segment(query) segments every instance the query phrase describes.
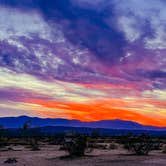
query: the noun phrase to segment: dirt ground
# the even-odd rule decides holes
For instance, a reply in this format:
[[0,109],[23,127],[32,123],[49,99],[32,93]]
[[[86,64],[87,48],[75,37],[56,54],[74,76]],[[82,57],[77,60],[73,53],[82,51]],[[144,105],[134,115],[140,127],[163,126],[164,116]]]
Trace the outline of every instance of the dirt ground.
[[[80,158],[72,159],[64,158],[62,159],[59,157],[64,156],[68,154],[64,151],[59,150],[59,147],[54,145],[46,145],[42,147],[40,151],[31,151],[27,148],[25,148],[21,146],[17,146],[12,148],[14,150],[4,151],[0,151],[0,166],[6,166],[10,165],[15,166],[165,166],[166,164],[166,155],[162,153],[160,152],[162,151],[153,151],[147,156],[137,156],[129,154],[126,150],[120,148],[115,150],[101,150],[97,149],[93,150],[93,152],[87,154],[87,156]],[[18,162],[17,163],[9,164],[3,163],[9,158],[16,158]]]

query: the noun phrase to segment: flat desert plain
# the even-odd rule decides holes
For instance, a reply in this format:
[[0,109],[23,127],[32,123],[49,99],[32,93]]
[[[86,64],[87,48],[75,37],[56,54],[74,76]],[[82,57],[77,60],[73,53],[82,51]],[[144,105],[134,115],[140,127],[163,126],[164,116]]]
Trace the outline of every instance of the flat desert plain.
[[[164,154],[160,151],[151,151],[148,156],[138,156],[130,154],[128,151],[120,147],[118,149],[112,150],[105,150],[95,149],[84,157],[78,158],[73,158],[61,157],[68,155],[67,152],[63,151],[64,150],[59,150],[60,147],[56,145],[43,145],[40,150],[41,151],[31,151],[30,149],[26,148],[23,146],[14,146],[8,150],[6,151],[0,151],[0,166],[6,166],[10,165],[15,166],[166,166],[166,154]],[[10,158],[16,158],[17,162],[15,163],[5,163],[3,162]]]

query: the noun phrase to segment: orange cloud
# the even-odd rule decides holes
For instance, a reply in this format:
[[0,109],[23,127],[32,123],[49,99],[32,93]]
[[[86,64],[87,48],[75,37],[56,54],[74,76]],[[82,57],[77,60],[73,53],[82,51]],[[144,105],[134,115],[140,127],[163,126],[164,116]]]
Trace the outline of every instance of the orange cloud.
[[[83,121],[92,121],[114,119],[119,119],[133,121],[140,123],[144,125],[165,126],[166,126],[166,117],[163,117],[159,115],[157,116],[151,116],[149,113],[148,115],[143,112],[138,111],[130,109],[127,110],[127,106],[130,104],[128,102],[118,99],[114,99],[102,101],[97,101],[90,103],[79,103],[63,102],[53,101],[37,100],[33,100],[29,99],[23,102],[34,104],[38,104],[44,108],[50,108],[55,111],[49,111],[35,110],[42,116],[54,118],[61,117],[67,117],[70,119],[77,119]],[[62,112],[57,115],[56,110],[61,110]],[[162,103],[156,103],[160,105]]]

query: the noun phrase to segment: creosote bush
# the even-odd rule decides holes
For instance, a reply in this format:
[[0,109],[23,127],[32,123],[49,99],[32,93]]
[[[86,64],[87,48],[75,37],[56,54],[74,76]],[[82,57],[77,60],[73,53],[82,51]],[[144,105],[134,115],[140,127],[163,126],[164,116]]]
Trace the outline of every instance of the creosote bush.
[[65,138],[64,149],[69,152],[69,156],[73,156],[78,157],[83,156],[85,155],[85,151],[87,147],[87,140],[85,136],[79,135],[78,136],[74,136],[68,137]]
[[151,150],[152,146],[152,143],[151,138],[147,135],[143,134],[139,136],[130,136],[126,137],[125,142],[125,143],[124,147],[130,151],[136,154],[137,155],[148,155],[148,154],[152,149]]
[[13,164],[18,162],[16,158],[9,158],[5,161],[4,162],[4,163],[9,164]]

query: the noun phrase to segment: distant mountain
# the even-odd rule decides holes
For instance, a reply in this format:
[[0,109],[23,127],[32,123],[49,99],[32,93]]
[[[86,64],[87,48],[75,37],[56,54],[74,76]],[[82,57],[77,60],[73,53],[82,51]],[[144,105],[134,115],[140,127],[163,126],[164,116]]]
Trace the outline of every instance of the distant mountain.
[[52,119],[46,118],[46,119],[34,117],[21,116],[19,117],[4,117],[0,118],[0,125],[4,126],[6,128],[21,128],[25,122],[29,121],[30,122],[32,127],[38,127],[55,126],[74,127],[93,128],[113,129],[117,129],[134,130],[165,130],[166,132],[166,127],[162,128],[153,126],[145,126],[134,122],[121,120],[105,120],[93,122],[84,122],[77,120],[58,119]]
[[[121,136],[126,135],[130,133],[134,134],[135,135],[139,135],[143,133],[146,134],[153,136],[166,136],[166,130],[143,130],[119,129],[107,129],[101,128],[97,130],[97,133],[102,136]],[[49,126],[47,127],[42,127],[37,129],[35,133],[37,133],[37,131],[44,134],[45,135],[62,134],[70,132],[73,132],[82,134],[86,134],[91,135],[94,131],[94,129],[93,128],[79,127],[69,127],[55,126],[49,127]]]
[[151,136],[164,137],[166,137],[166,130],[144,130],[118,129],[109,129],[101,128],[97,129],[85,127],[74,127],[56,126],[43,126],[45,127],[31,128],[25,132],[26,131],[18,128],[11,128],[6,130],[3,133],[4,136],[21,137],[26,135],[29,136],[51,136],[56,135],[63,136],[64,134],[71,133],[84,134],[88,135],[92,135],[94,132],[101,136],[123,136],[128,134],[131,133],[135,135],[147,134]]

